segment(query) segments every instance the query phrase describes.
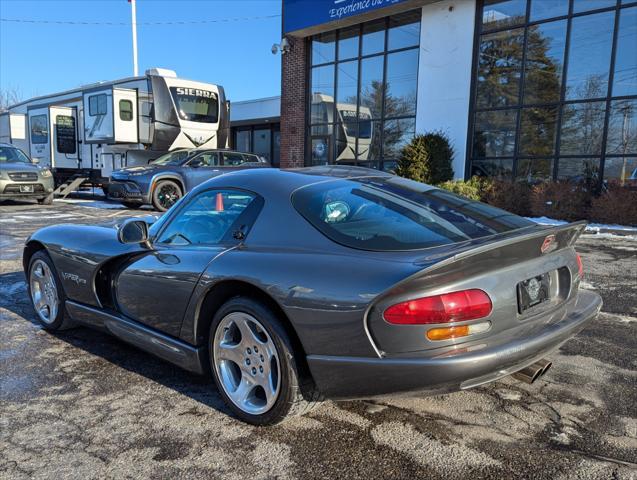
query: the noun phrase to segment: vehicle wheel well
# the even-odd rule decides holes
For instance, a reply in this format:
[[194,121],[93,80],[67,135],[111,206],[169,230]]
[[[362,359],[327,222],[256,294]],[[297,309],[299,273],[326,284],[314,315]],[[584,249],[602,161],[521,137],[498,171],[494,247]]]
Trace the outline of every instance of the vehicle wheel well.
[[185,188],[184,184],[180,178],[174,177],[161,177],[154,181],[152,185],[152,188],[150,192],[150,197],[152,200],[157,185],[161,182],[167,180],[175,182],[179,187],[181,190],[182,195],[185,195]]
[[46,250],[46,248],[41,242],[34,240],[30,240],[25,246],[23,254],[23,268],[26,274],[28,269],[30,260],[33,255],[37,252],[41,250]]
[[206,295],[199,310],[196,331],[196,341],[199,346],[206,343],[209,329],[216,311],[231,298],[241,296],[250,298],[261,302],[273,311],[280,320],[291,340],[299,363],[299,371],[305,378],[313,381],[306,358],[306,353],[300,340],[288,317],[278,303],[269,295],[259,288],[249,283],[241,281],[229,280],[215,285]]

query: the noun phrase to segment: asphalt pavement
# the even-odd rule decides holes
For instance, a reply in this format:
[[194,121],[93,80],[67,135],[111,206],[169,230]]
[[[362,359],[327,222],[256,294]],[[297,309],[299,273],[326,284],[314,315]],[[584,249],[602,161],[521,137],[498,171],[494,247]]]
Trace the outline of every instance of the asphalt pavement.
[[21,261],[24,238],[39,227],[59,223],[98,223],[152,212],[130,211],[99,200],[85,199],[45,206],[29,203],[0,203],[0,479],[207,478],[293,479],[336,478],[454,479],[459,478],[636,479],[637,471],[637,238],[585,234],[578,242],[586,270],[584,287],[598,291],[606,302],[597,320],[550,357],[554,367],[532,386],[508,378],[476,389],[430,398],[418,395],[363,402],[326,402],[307,415],[275,427],[255,428],[233,418],[210,380],[186,372],[107,335],[83,327],[52,335],[39,328],[27,295]]

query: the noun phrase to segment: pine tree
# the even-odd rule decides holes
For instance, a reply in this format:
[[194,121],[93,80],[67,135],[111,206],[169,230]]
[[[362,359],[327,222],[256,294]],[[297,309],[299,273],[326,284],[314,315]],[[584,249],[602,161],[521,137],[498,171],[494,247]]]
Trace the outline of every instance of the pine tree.
[[424,183],[433,184],[438,184],[452,179],[454,174],[452,167],[452,161],[454,153],[446,134],[439,132],[434,132],[421,135],[416,135],[411,142],[402,148],[396,171],[397,175]]

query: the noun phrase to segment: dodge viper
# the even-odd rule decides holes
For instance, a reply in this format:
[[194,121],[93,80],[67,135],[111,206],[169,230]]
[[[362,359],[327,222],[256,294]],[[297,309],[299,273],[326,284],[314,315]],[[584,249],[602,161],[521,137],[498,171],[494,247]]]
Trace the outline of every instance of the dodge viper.
[[38,322],[50,332],[80,324],[104,330],[125,341],[191,371],[212,376],[224,401],[240,419],[257,425],[273,424],[305,411],[323,399],[354,399],[410,393],[436,394],[471,388],[511,375],[531,384],[552,365],[545,357],[574,335],[598,314],[602,301],[596,293],[579,289],[583,265],[573,245],[585,226],[582,222],[555,227],[542,226],[502,210],[424,184],[365,168],[335,166],[283,171],[276,169],[245,170],[216,177],[195,188],[158,219],[130,218],[118,224],[97,226],[55,225],[36,231],[26,242],[22,260]]

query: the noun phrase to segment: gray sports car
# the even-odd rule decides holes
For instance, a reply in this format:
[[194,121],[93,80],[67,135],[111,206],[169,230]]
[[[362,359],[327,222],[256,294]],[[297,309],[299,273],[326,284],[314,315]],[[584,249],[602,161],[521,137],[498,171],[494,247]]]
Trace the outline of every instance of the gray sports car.
[[212,375],[223,398],[240,419],[256,424],[271,424],[302,412],[322,398],[351,399],[415,391],[431,394],[471,388],[510,375],[531,383],[551,366],[546,356],[582,329],[599,311],[602,299],[595,293],[579,289],[583,266],[573,246],[585,226],[582,222],[556,227],[541,226],[513,214],[413,181],[363,168],[323,167],[287,171],[272,169],[245,170],[217,177],[195,188],[159,220],[130,219],[118,225],[91,226],[61,225],[40,229],[27,240],[23,258],[30,296],[40,323],[50,332],[77,324],[99,328],[188,370]]
[[267,161],[255,154],[226,150],[196,149],[181,149],[166,154],[143,166],[135,166],[117,170],[112,173],[108,187],[108,198],[120,201],[129,208],[138,208],[143,205],[148,204],[160,211],[166,211],[184,195],[193,188],[211,178],[228,172],[245,169],[271,167]]

